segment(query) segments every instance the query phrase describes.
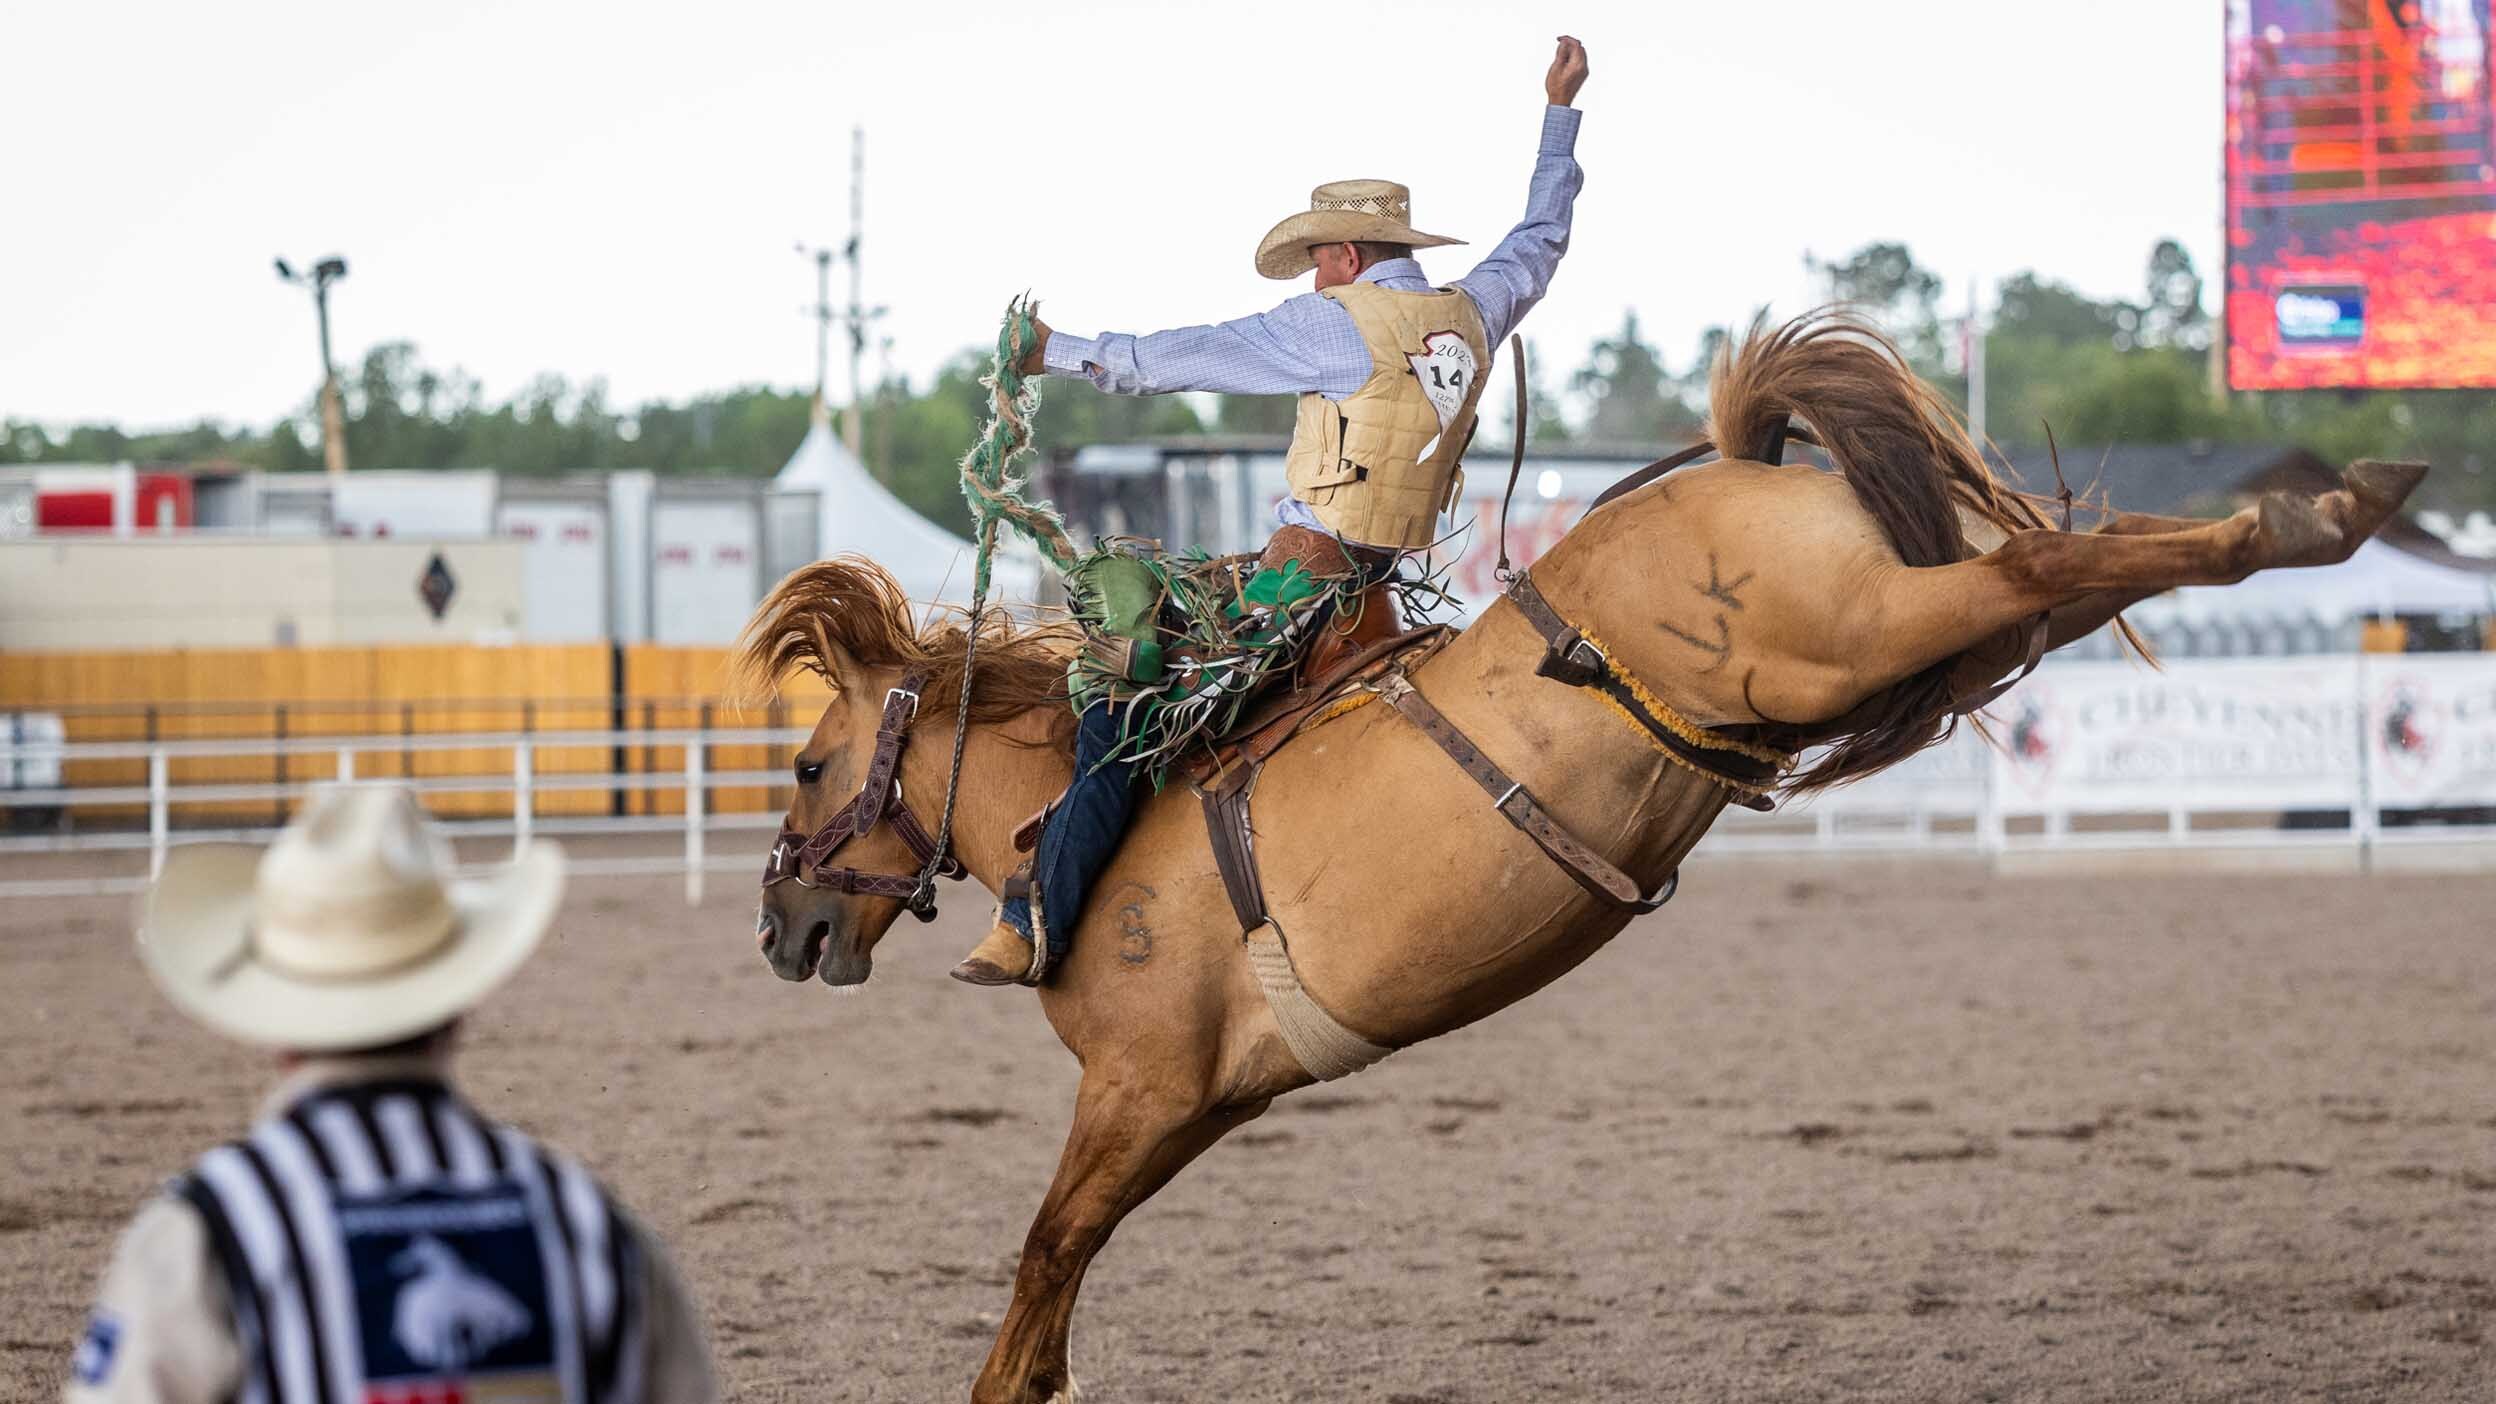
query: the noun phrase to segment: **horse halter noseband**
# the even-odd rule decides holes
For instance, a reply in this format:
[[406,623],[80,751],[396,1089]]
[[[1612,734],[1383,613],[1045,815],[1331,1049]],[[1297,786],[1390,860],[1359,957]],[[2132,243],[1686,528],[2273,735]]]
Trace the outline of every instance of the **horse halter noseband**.
[[[936,912],[933,878],[961,879],[966,871],[949,847],[931,836],[906,803],[897,773],[917,712],[926,675],[912,672],[886,694],[870,766],[859,792],[809,837],[784,823],[769,854],[763,876],[764,888],[792,879],[801,886],[898,899],[921,921],[932,920]],[[887,819],[921,866],[915,873],[880,873],[830,865],[830,858],[849,840],[864,836]]]

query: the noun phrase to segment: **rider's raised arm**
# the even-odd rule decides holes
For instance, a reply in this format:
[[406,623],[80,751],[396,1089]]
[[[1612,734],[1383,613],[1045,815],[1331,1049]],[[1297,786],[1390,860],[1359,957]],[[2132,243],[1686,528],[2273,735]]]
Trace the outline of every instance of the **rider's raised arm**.
[[1481,312],[1487,342],[1497,347],[1545,294],[1570,241],[1573,203],[1583,183],[1583,172],[1573,154],[1581,113],[1573,107],[1552,106],[1545,108],[1541,137],[1524,217],[1482,261],[1453,285],[1469,293]]
[[1543,297],[1570,239],[1574,200],[1583,186],[1583,173],[1573,153],[1582,114],[1572,105],[1589,72],[1584,45],[1564,35],[1545,80],[1547,103],[1524,217],[1476,267],[1453,285],[1469,292],[1481,312],[1487,343],[1496,348]]
[[1048,374],[1085,377],[1104,392],[1132,395],[1193,391],[1245,394],[1323,393],[1340,398],[1358,389],[1371,372],[1371,359],[1354,323],[1341,309],[1314,293],[1289,299],[1268,312],[1215,325],[1187,327],[1139,336],[1113,332],[1090,338],[1050,330],[1043,357]]

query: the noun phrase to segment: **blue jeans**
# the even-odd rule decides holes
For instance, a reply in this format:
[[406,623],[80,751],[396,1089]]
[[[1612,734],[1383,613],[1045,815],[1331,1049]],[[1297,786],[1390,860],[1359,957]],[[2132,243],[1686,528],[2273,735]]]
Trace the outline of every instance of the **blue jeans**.
[[[1103,700],[1085,711],[1080,718],[1072,783],[1051,815],[1036,850],[1032,874],[1048,920],[1050,960],[1063,959],[1090,888],[1117,851],[1135,808],[1136,761],[1125,759],[1105,759],[1122,738],[1125,708]],[[1028,938],[1033,925],[1028,900],[1014,899],[1003,903],[1002,920]]]

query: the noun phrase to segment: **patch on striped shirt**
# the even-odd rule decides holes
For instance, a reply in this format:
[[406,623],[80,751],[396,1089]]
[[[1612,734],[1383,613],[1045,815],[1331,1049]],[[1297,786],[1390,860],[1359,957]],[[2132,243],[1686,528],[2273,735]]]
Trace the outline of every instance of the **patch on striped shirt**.
[[363,1404],[495,1404],[560,1399],[554,1327],[544,1259],[526,1191],[518,1181],[505,1176],[477,1189],[417,1188],[393,1195],[338,1198],[336,1212],[355,1293],[365,1381]]

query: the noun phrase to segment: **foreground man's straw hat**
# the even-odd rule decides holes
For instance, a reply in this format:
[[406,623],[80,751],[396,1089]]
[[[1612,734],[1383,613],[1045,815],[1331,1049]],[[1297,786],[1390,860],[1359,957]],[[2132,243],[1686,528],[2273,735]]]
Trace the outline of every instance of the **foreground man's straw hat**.
[[1410,192],[1404,185],[1384,180],[1347,180],[1320,185],[1313,190],[1309,210],[1286,218],[1271,229],[1260,243],[1255,260],[1257,271],[1268,278],[1288,281],[1316,266],[1308,251],[1311,245],[1376,241],[1420,248],[1463,244],[1462,240],[1424,233],[1411,227]]
[[307,1051],[377,1046],[422,1033],[470,1008],[523,964],[552,918],[565,881],[561,851],[536,841],[513,863],[480,882],[456,881],[448,848],[405,785],[364,783],[320,786],[273,846],[187,845],[172,851],[148,901],[140,932],[141,956],[155,982],[178,1007],[217,1031],[248,1042]]

